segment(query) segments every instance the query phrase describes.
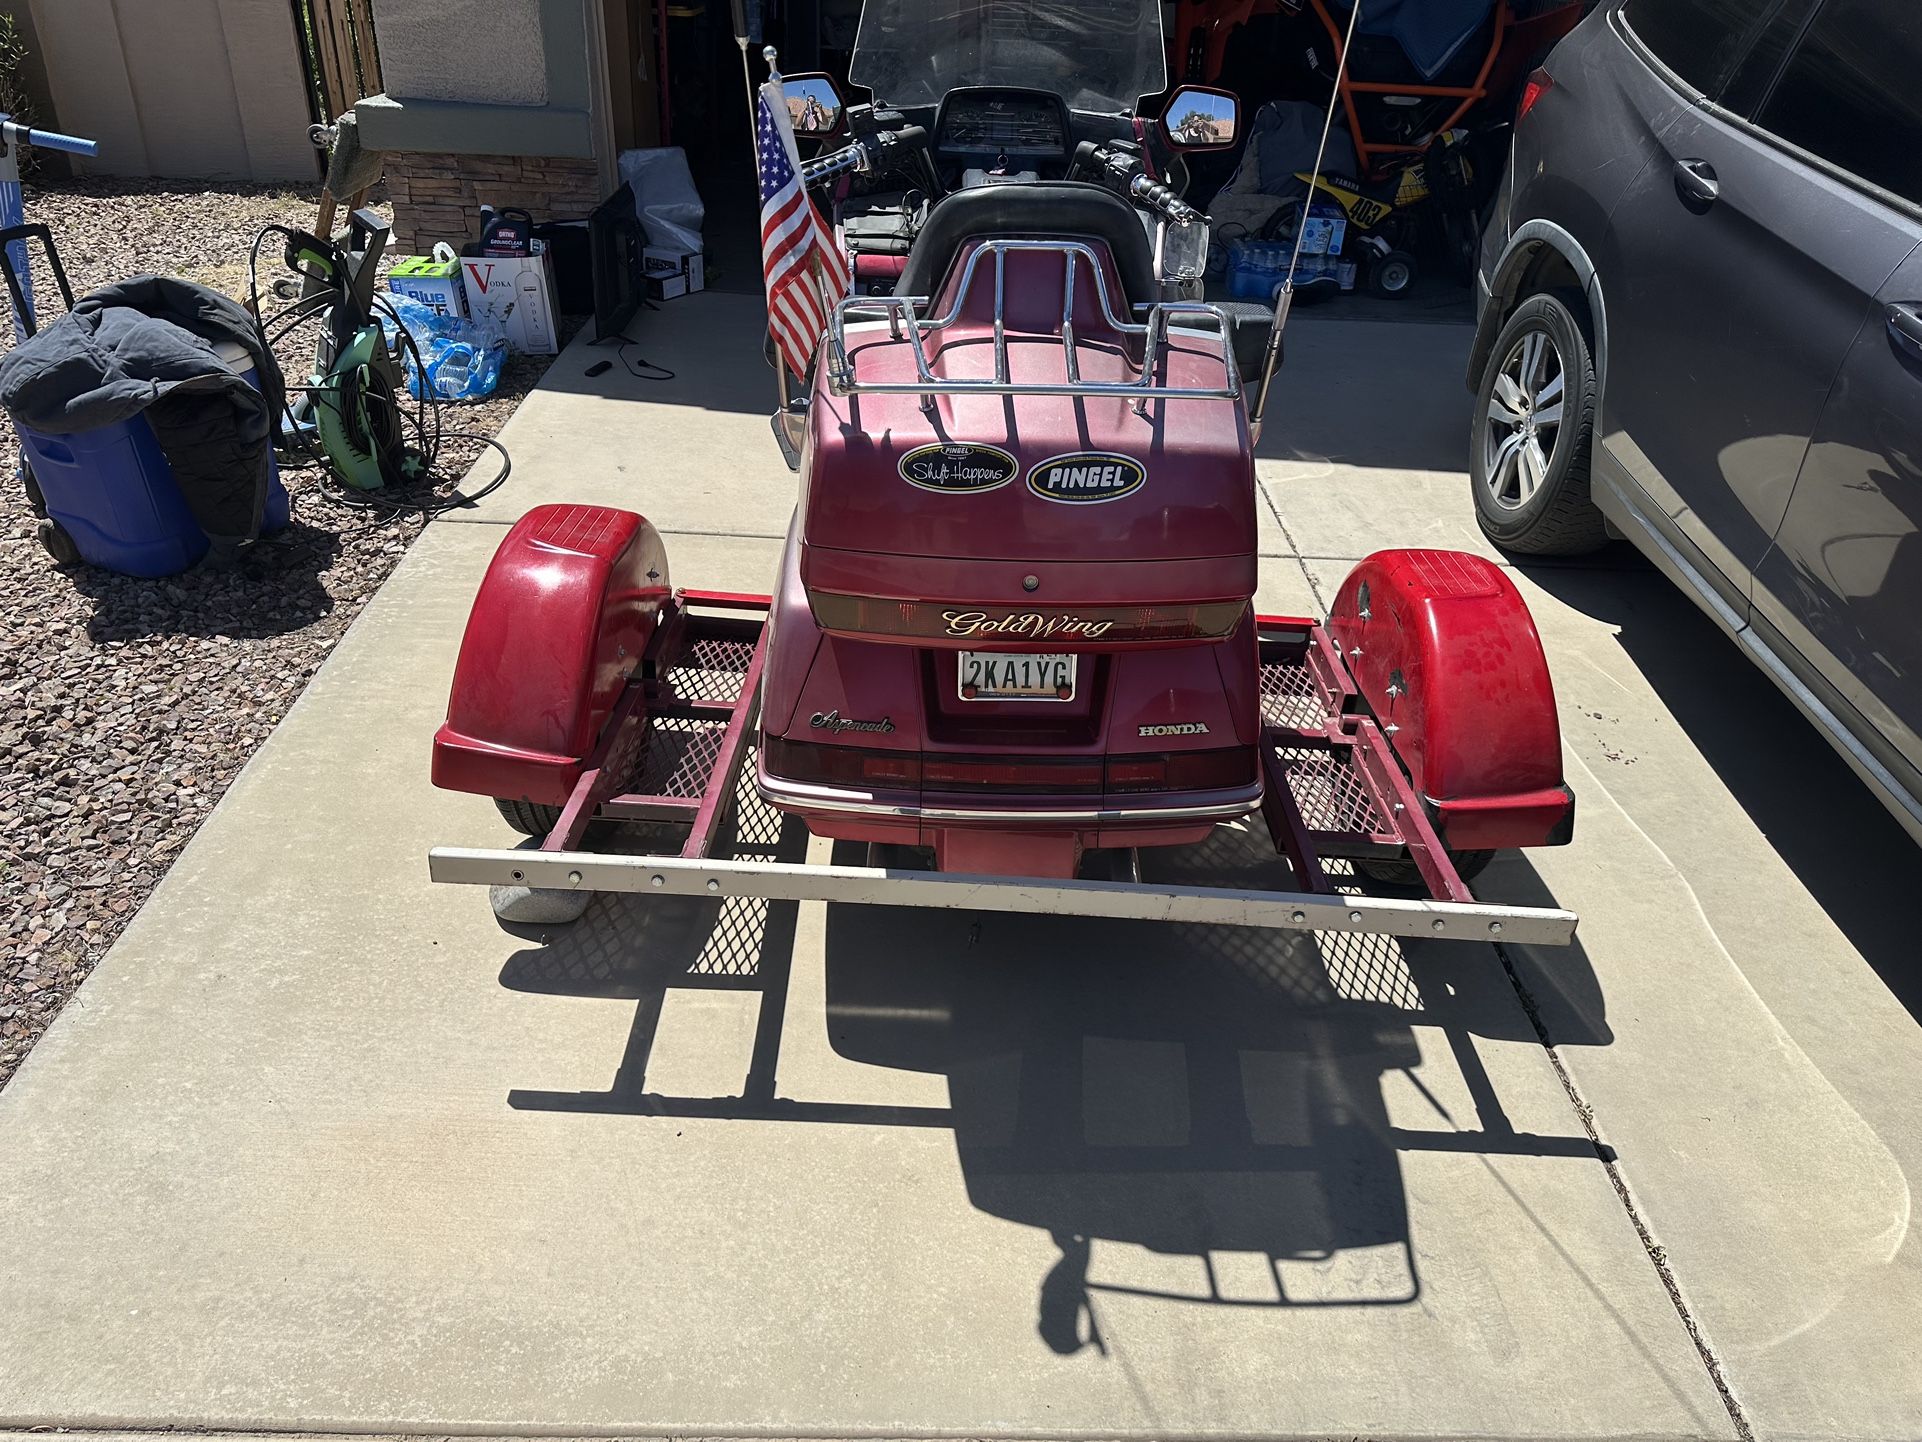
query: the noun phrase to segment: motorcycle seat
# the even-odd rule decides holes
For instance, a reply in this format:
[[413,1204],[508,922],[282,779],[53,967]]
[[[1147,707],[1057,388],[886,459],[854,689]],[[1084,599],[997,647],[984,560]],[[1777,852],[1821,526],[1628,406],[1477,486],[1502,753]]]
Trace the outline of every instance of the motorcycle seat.
[[1023,238],[1069,238],[1099,242],[1109,251],[1126,295],[1116,299],[1116,306],[1152,303],[1158,296],[1152,250],[1143,222],[1133,206],[1112,191],[1093,183],[1064,181],[980,186],[951,192],[929,210],[894,291],[897,296],[933,296],[944,281],[956,257],[967,243],[980,240]]

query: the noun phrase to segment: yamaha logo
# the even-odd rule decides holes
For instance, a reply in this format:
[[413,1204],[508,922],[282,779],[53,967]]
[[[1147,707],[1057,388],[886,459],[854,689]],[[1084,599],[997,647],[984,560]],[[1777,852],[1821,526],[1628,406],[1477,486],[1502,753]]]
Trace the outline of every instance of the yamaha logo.
[[1138,727],[1138,736],[1144,738],[1209,734],[1209,729],[1205,723],[1191,722],[1153,725],[1142,725]]
[[1056,456],[1040,462],[1028,472],[1028,486],[1033,493],[1047,500],[1072,504],[1098,503],[1118,499],[1140,489],[1146,481],[1146,469],[1137,459],[1117,453],[1081,452]]
[[1007,484],[1019,473],[1019,463],[1009,452],[990,445],[952,442],[924,445],[907,452],[899,461],[897,469],[904,480],[921,489],[942,492],[970,493],[991,490]]

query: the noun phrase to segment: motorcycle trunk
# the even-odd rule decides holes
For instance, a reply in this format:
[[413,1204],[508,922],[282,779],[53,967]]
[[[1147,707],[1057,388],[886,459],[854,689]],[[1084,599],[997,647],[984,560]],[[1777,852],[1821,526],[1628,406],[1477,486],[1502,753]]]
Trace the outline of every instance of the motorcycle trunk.
[[[1257,548],[1250,438],[1239,398],[1195,396],[1140,401],[1118,394],[836,393],[823,363],[813,393],[800,496],[774,604],[757,778],[764,795],[827,837],[932,846],[944,871],[1070,876],[1084,848],[1186,843],[1259,802],[1259,673],[1252,613]],[[1138,375],[1141,342],[1108,324],[1085,255],[1009,252],[1002,310],[1009,380],[1062,385],[1069,377],[1061,324],[1068,264],[1077,266],[1072,350],[1081,382],[1126,384]],[[938,382],[995,377],[995,284],[980,280],[957,300],[965,250],[929,310],[953,321],[922,333],[929,370]],[[899,326],[882,319],[848,325],[847,356],[855,386],[917,382],[915,347]],[[1156,384],[1202,390],[1224,385],[1220,339],[1175,329],[1155,359]],[[1120,281],[1102,258],[1107,292],[1120,295]]]

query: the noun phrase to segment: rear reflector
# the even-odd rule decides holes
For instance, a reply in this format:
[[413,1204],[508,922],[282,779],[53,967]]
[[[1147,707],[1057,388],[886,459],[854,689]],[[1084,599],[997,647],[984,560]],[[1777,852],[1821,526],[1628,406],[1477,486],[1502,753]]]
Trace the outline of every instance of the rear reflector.
[[764,743],[768,773],[786,781],[880,791],[914,791],[1046,795],[1218,790],[1246,786],[1255,780],[1256,758],[1253,748],[1087,757],[988,756],[872,750],[769,738]]
[[829,632],[984,642],[1002,650],[1026,644],[1059,646],[1092,643],[1214,639],[1231,635],[1247,609],[1246,601],[1209,602],[1200,604],[1065,608],[1047,611],[871,598],[824,591],[809,591],[808,600],[818,624]]
[[1553,78],[1545,68],[1537,68],[1526,78],[1517,109],[1516,120],[1517,125],[1526,117],[1537,102],[1554,84]]

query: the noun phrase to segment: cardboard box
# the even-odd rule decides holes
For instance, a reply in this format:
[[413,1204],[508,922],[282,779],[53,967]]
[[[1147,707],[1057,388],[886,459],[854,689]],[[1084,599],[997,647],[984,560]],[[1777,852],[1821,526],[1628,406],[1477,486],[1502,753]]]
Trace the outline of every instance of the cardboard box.
[[643,248],[643,262],[648,294],[652,299],[665,301],[700,291],[704,288],[704,256],[700,253],[687,253],[669,248],[648,246]]
[[502,327],[512,349],[532,354],[553,355],[559,348],[551,263],[544,251],[530,256],[472,256],[460,261],[469,316],[475,319],[490,318]]
[[1302,255],[1307,256],[1340,256],[1345,242],[1346,218],[1338,208],[1320,203],[1312,205],[1307,216],[1302,222]]
[[397,262],[388,275],[388,291],[414,299],[443,315],[465,317],[467,313],[460,263],[451,248],[443,244],[430,256],[407,257]]

